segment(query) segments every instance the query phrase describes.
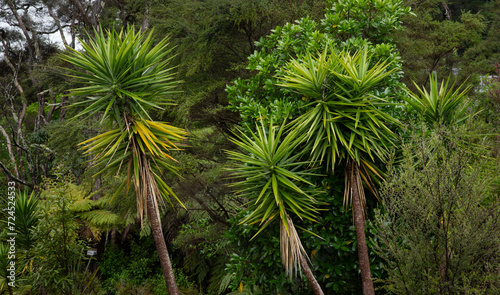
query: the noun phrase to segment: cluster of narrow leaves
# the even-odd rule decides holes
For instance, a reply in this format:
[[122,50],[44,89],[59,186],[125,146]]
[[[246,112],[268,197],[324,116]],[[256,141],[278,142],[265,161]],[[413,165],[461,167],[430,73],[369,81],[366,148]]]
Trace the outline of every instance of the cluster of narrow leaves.
[[467,100],[467,95],[472,86],[465,87],[463,83],[454,90],[454,83],[449,87],[450,77],[445,81],[439,83],[436,73],[430,75],[429,79],[430,83],[430,88],[428,92],[424,87],[421,88],[414,83],[419,94],[414,93],[410,90],[406,90],[408,95],[405,100],[418,114],[422,116],[426,123],[432,128],[436,124],[443,124],[449,126],[463,122],[468,119],[471,115],[467,112],[472,101]]
[[287,273],[291,275],[293,270],[297,271],[299,257],[305,254],[304,250],[289,216],[290,211],[301,219],[308,219],[314,221],[318,213],[319,202],[314,197],[316,192],[313,188],[313,184],[306,179],[311,176],[316,175],[312,169],[305,166],[310,163],[299,161],[301,153],[294,153],[294,149],[300,141],[290,135],[283,138],[284,126],[273,126],[272,121],[268,129],[262,123],[255,133],[249,129],[250,137],[241,132],[233,141],[243,152],[233,151],[227,151],[231,159],[238,163],[231,169],[234,178],[240,179],[232,185],[239,188],[238,192],[240,196],[248,200],[248,215],[242,219],[241,224],[252,224],[257,223],[262,226],[256,235],[269,225],[274,218],[280,217],[282,228],[281,240],[283,261]]
[[[103,168],[98,174],[106,172],[111,173],[119,171],[123,165],[127,172],[127,181],[123,182],[116,194],[126,186],[128,190],[130,180],[134,180],[136,184],[139,184],[141,167],[146,163],[144,159],[140,159],[142,154],[148,154],[154,161],[152,175],[156,181],[160,190],[165,197],[171,195],[177,198],[170,188],[162,179],[159,172],[163,168],[175,172],[178,170],[172,163],[173,158],[168,154],[168,150],[177,149],[178,144],[174,143],[183,140],[186,133],[183,129],[172,126],[162,122],[145,120],[144,124],[141,120],[134,120],[131,118],[126,118],[126,124],[123,129],[117,128],[89,139],[81,143],[84,147],[86,154],[93,156],[94,164]],[[131,174],[135,176],[131,179]]]
[[170,196],[178,199],[171,189],[162,179],[161,172],[165,169],[176,173],[177,169],[173,164],[174,159],[169,155],[169,150],[178,149],[178,143],[184,139],[187,134],[184,130],[162,122],[152,121],[148,112],[153,109],[160,110],[173,103],[167,96],[174,92],[173,87],[179,83],[173,79],[172,69],[168,67],[169,59],[165,57],[171,52],[167,47],[167,38],[154,45],[151,32],[148,36],[131,28],[126,30],[95,33],[96,37],[87,43],[82,42],[83,53],[70,49],[62,58],[80,69],[70,70],[75,78],[87,86],[71,90],[72,95],[86,97],[73,106],[85,106],[86,108],[75,117],[88,116],[103,112],[102,120],[110,130],[81,143],[87,155],[92,156],[93,164],[102,168],[98,173],[119,173],[123,167],[127,172],[126,177],[114,195],[119,193],[133,181],[136,189],[138,211],[141,221],[146,211],[146,200],[148,193],[152,194],[155,207],[158,200],[171,202]]
[[[398,124],[397,120],[385,113],[382,109],[391,103],[374,95],[373,90],[394,71],[388,69],[391,63],[386,61],[379,61],[372,65],[371,57],[366,49],[353,53],[343,51],[338,53],[333,51],[329,54],[326,48],[317,58],[308,53],[305,57],[292,61],[282,78],[284,82],[279,85],[298,92],[313,101],[307,106],[309,110],[293,122],[293,133],[300,134],[305,134],[306,149],[310,151],[310,160],[316,163],[326,163],[327,169],[333,169],[342,162],[353,160],[359,165],[361,176],[364,182],[374,192],[374,187],[369,174],[374,174],[380,177],[380,173],[373,163],[376,158],[381,159],[386,158],[389,148],[393,145],[394,135],[388,124]],[[349,187],[346,185],[346,203],[348,197]],[[365,204],[363,196],[361,202]]]
[[17,235],[16,239],[16,243],[24,249],[30,249],[33,244],[35,240],[32,233],[33,229],[37,226],[39,220],[38,205],[38,200],[33,192],[28,196],[28,193],[25,191],[18,194],[15,200],[15,222]]
[[152,108],[161,110],[165,106],[172,105],[171,99],[167,99],[168,95],[174,92],[174,87],[180,82],[174,79],[172,69],[168,67],[171,57],[167,58],[172,50],[168,48],[168,38],[163,39],[155,45],[152,36],[153,32],[146,36],[142,33],[131,28],[117,32],[116,30],[95,32],[96,37],[90,39],[87,43],[80,40],[83,48],[82,52],[69,48],[66,54],[62,58],[78,68],[76,69],[65,69],[73,74],[69,75],[86,86],[71,90],[71,95],[87,97],[82,101],[72,105],[87,107],[75,117],[90,116],[99,112],[103,112],[102,122],[106,121],[112,125],[116,122],[119,126],[123,126],[124,117],[122,112],[133,117],[139,117],[143,122],[147,119],[151,120],[147,111]]

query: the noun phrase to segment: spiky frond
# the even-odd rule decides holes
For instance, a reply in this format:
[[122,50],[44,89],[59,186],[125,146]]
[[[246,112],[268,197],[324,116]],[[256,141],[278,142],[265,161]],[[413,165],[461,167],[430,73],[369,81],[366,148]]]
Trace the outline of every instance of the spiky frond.
[[[383,107],[391,104],[387,101],[374,95],[372,91],[380,82],[395,71],[388,69],[391,63],[387,61],[380,61],[371,66],[371,57],[366,48],[353,54],[343,51],[339,53],[333,52],[328,55],[326,48],[318,57],[314,58],[309,53],[303,58],[293,60],[282,78],[285,82],[279,85],[298,92],[315,100],[309,104],[310,110],[295,120],[291,125],[292,133],[297,135],[305,134],[304,141],[306,145],[306,149],[310,151],[310,159],[316,163],[326,163],[327,169],[333,169],[340,163],[352,159],[360,166],[361,177],[370,189],[374,190],[370,174],[381,176],[379,172],[371,162],[377,159],[385,159],[388,155],[388,150],[393,144],[395,136],[387,124],[398,124],[398,121],[382,111]],[[350,197],[349,188],[346,185],[345,197]]]
[[429,76],[430,86],[429,91],[423,87],[421,88],[414,83],[417,90],[418,94],[414,93],[408,89],[406,89],[408,96],[404,98],[408,103],[418,114],[422,116],[429,127],[433,128],[435,124],[444,124],[448,126],[460,123],[466,120],[471,116],[467,112],[470,105],[471,101],[467,99],[467,93],[471,90],[472,86],[465,87],[465,83],[460,85],[454,90],[455,82],[449,87],[450,77],[445,81],[444,79],[439,85],[437,74],[434,73]]
[[80,40],[84,51],[80,52],[71,48],[61,57],[66,61],[76,66],[78,70],[69,69],[71,76],[81,82],[84,86],[71,91],[72,95],[85,97],[84,101],[74,104],[85,106],[84,110],[75,117],[90,116],[98,112],[103,112],[102,122],[107,121],[110,127],[117,123],[123,127],[124,116],[138,117],[143,120],[150,119],[148,109],[161,109],[173,103],[167,96],[174,92],[174,88],[180,81],[174,80],[172,69],[168,67],[171,57],[166,58],[170,53],[167,37],[154,46],[152,31],[147,36],[131,27],[124,31],[106,30],[101,29],[100,32],[95,32],[96,37],[86,42]]
[[[39,217],[38,199],[34,196],[34,192],[28,195],[29,194],[25,191],[16,194],[15,205],[15,215],[14,213],[15,220],[16,242],[19,248],[25,249],[29,249],[33,244],[35,240],[33,236],[33,231],[39,221],[40,215]],[[7,218],[4,222],[7,223]]]
[[154,203],[166,201],[171,203],[171,196],[180,202],[168,185],[162,180],[161,173],[166,169],[176,173],[175,161],[170,155],[170,151],[177,149],[187,133],[183,130],[165,123],[151,120],[148,112],[153,109],[161,109],[173,103],[167,97],[174,92],[173,87],[179,83],[174,80],[167,56],[170,52],[166,38],[154,46],[151,34],[145,35],[131,28],[117,32],[116,30],[96,32],[96,39],[82,44],[84,51],[80,52],[70,49],[62,58],[80,69],[70,71],[75,78],[86,85],[71,91],[72,95],[86,97],[83,101],[75,104],[86,108],[75,117],[90,116],[98,112],[103,114],[102,120],[106,122],[110,130],[80,143],[93,164],[101,168],[97,174],[118,174],[121,170],[127,174],[125,179],[114,194],[114,198],[132,183],[136,190],[137,204],[137,211],[141,219],[145,216],[148,193],[152,193]]
[[8,281],[7,276],[9,276],[7,269],[9,268],[9,261],[7,258],[9,255],[9,251],[10,245],[0,242],[0,291],[5,292],[6,288],[7,290],[7,285]]
[[[315,193],[313,185],[306,179],[310,176],[316,175],[312,169],[303,167],[310,163],[297,161],[301,155],[293,153],[293,149],[301,141],[290,135],[283,137],[284,126],[273,126],[271,121],[269,128],[265,128],[263,124],[257,128],[257,133],[248,130],[251,135],[247,136],[242,132],[231,140],[244,152],[228,151],[229,157],[238,164],[230,169],[234,178],[240,179],[232,185],[237,187],[239,196],[248,199],[248,215],[242,219],[241,223],[253,224],[258,223],[261,227],[254,237],[270,224],[278,216],[284,229],[281,237],[287,236],[288,240],[281,240],[282,248],[287,249],[291,247],[299,247],[283,253],[283,261],[287,272],[291,275],[292,269],[298,265],[296,260],[299,254],[301,245],[296,239],[296,234],[288,216],[288,212],[293,213],[301,219],[308,219],[314,221],[318,212],[319,202],[313,197]],[[285,241],[293,241],[292,245]]]

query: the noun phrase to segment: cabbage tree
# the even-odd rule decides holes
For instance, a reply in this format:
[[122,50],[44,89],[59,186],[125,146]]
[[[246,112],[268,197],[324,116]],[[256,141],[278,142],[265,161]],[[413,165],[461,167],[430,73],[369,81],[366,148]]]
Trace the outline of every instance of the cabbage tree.
[[148,217],[151,224],[152,231],[169,294],[174,295],[179,294],[161,226],[159,206],[166,202],[172,204],[171,199],[179,200],[169,186],[162,178],[162,171],[168,170],[176,173],[175,161],[169,152],[178,147],[177,143],[182,141],[186,134],[184,130],[159,121],[155,121],[149,116],[152,110],[162,110],[172,104],[168,97],[178,83],[173,76],[172,70],[168,65],[170,51],[167,47],[167,38],[154,45],[152,34],[146,35],[133,29],[95,32],[95,39],[82,43],[83,48],[82,52],[69,48],[63,59],[77,68],[68,69],[73,77],[82,83],[82,87],[71,90],[71,95],[83,97],[83,100],[73,105],[85,107],[75,118],[99,116],[108,130],[81,143],[87,155],[91,156],[93,165],[100,167],[98,175],[103,174],[109,175],[124,172],[125,177],[114,197],[132,184],[135,190],[137,205],[137,211],[141,221]]
[[363,183],[375,193],[372,175],[381,176],[374,162],[378,159],[385,159],[395,136],[387,124],[397,123],[396,119],[383,112],[382,108],[388,106],[389,102],[374,95],[372,90],[394,71],[388,69],[391,63],[386,61],[380,61],[372,63],[370,55],[366,49],[353,53],[347,51],[327,53],[327,48],[317,58],[308,53],[302,58],[292,60],[282,78],[284,82],[279,85],[300,93],[310,102],[306,107],[307,111],[292,123],[292,134],[302,135],[304,148],[309,151],[309,160],[333,172],[336,167],[343,166],[345,173],[345,181],[344,204],[351,203],[357,240],[358,255],[364,294],[374,294],[365,234],[365,210],[366,204]]
[[314,198],[315,192],[312,184],[306,179],[315,175],[312,169],[303,167],[310,163],[299,161],[301,153],[295,153],[294,148],[301,142],[291,135],[283,136],[284,126],[273,126],[272,121],[267,129],[262,123],[255,133],[249,127],[248,132],[250,136],[242,132],[232,140],[240,149],[240,151],[227,151],[230,157],[236,164],[231,169],[234,178],[239,180],[232,185],[238,188],[239,196],[248,200],[247,209],[248,214],[241,220],[241,224],[258,224],[260,228],[254,237],[277,219],[280,223],[280,241],[282,260],[286,273],[291,278],[293,274],[303,270],[312,288],[316,295],[322,295],[323,293],[306,260],[307,256],[290,215],[293,214],[302,220],[307,219],[314,222],[319,210],[315,207],[320,203]]

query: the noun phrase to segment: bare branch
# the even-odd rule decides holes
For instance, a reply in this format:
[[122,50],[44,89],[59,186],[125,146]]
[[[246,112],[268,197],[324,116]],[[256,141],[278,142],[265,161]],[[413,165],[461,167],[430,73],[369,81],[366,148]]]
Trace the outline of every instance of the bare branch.
[[14,181],[26,186],[27,186],[33,189],[34,187],[32,184],[25,182],[22,180],[13,175],[0,160],[0,167],[8,177]]
[[0,125],[0,131],[3,135],[6,140],[6,143],[9,155],[11,159],[12,164],[14,169],[14,172],[17,178],[19,178],[19,173],[16,162],[15,157],[12,150],[12,145],[9,137],[7,133],[4,128]]
[[54,20],[59,30],[62,40],[63,43],[67,48],[68,44],[65,37],[63,30],[63,25],[62,27],[59,19],[54,13],[51,6],[49,5],[47,5],[48,10],[49,14]]
[[30,52],[30,57],[34,56],[33,55],[33,45],[32,40],[28,32],[28,30],[24,22],[21,17],[17,11],[17,8],[15,4],[12,0],[6,0],[9,7],[12,12],[17,20],[22,31],[28,43],[28,49]]

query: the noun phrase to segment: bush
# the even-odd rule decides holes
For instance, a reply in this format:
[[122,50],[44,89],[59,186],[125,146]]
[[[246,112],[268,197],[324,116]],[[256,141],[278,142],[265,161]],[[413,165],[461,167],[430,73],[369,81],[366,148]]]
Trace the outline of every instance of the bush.
[[63,177],[58,180],[46,180],[45,189],[41,192],[40,199],[37,206],[39,211],[39,220],[32,232],[32,236],[29,243],[30,247],[25,254],[26,264],[25,285],[33,285],[32,294],[102,294],[100,284],[95,271],[90,271],[90,262],[84,252],[89,248],[86,241],[82,240],[78,235],[80,225],[75,215],[70,209],[73,199],[71,188],[71,177]]
[[[133,239],[127,249],[122,249],[115,245],[107,247],[99,264],[99,268],[104,288],[108,294],[167,294],[167,291],[157,252],[153,240],[149,237]],[[182,291],[188,294],[192,285],[188,281],[186,276],[178,269],[174,267],[174,272],[177,284]]]
[[441,129],[427,136],[419,136],[404,148],[405,160],[401,167],[391,173],[381,192],[384,208],[376,214],[375,226],[378,230],[377,252],[387,263],[388,277],[385,281],[385,288],[389,291],[398,294],[498,294],[500,287],[499,263],[500,241],[500,212],[498,204],[498,197],[492,186],[499,174],[494,159],[472,152],[464,141],[464,132],[458,129],[452,130]]

